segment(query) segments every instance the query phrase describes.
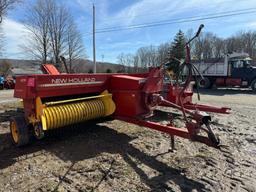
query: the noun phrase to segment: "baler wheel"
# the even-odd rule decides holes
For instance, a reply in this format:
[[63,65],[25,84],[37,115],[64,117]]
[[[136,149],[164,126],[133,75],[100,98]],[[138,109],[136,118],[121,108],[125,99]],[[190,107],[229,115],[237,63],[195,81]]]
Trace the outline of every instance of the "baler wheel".
[[27,145],[29,142],[29,137],[30,139],[29,132],[29,128],[23,116],[15,116],[17,117],[12,117],[10,120],[10,129],[12,140],[15,145],[19,147],[22,146]]
[[34,134],[35,138],[39,140],[43,138],[44,136],[44,132],[43,132],[41,124],[35,124],[34,127]]

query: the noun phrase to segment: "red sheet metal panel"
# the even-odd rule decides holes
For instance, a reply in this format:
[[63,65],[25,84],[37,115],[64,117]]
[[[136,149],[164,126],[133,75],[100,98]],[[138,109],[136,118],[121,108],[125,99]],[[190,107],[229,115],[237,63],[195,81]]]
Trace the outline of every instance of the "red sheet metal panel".
[[42,65],[43,69],[49,74],[52,75],[59,75],[60,73],[56,67],[52,64],[44,64]]
[[121,75],[114,75],[111,77],[110,84],[110,89],[113,90],[137,90],[142,89],[142,88],[146,81],[146,78],[134,77],[135,76]]
[[226,85],[235,86],[241,86],[242,79],[241,81],[241,79],[233,78],[227,78],[226,81]]
[[163,78],[164,78],[162,69],[160,68],[154,68],[150,69],[150,70],[149,74],[147,78],[147,82],[143,88],[143,92],[148,93],[152,93],[161,92],[163,88]]
[[225,86],[225,78],[217,78],[215,82],[217,84],[215,85],[221,86]]
[[118,91],[112,91],[113,95],[113,99],[116,105],[116,108],[115,115],[120,116],[130,117],[134,117],[140,115],[145,114],[149,112],[144,106],[143,103],[144,103],[141,92],[139,91],[120,90]]
[[44,98],[45,97],[51,97],[71,95],[91,93],[99,93],[103,91],[108,88],[108,81],[111,75],[104,74],[98,74],[94,75],[90,74],[67,74],[65,75],[41,75],[25,76],[17,77],[17,85],[14,96],[20,98],[26,99],[27,98],[34,98],[37,96]]
[[112,92],[113,96],[113,99],[116,105],[116,110],[115,115],[124,116],[128,116],[130,117],[143,114],[147,112],[149,112],[144,108],[143,104],[142,93],[142,89],[145,84],[146,80],[146,78],[141,77],[137,77],[125,75],[114,75],[111,77],[110,84],[110,89],[108,89]]
[[[178,98],[180,93],[182,89],[182,87],[175,86],[170,84],[165,84],[164,89],[164,97],[165,99],[174,103],[179,104],[179,100]],[[188,103],[192,103],[193,90],[191,89],[186,89],[184,93],[181,98],[183,104]]]

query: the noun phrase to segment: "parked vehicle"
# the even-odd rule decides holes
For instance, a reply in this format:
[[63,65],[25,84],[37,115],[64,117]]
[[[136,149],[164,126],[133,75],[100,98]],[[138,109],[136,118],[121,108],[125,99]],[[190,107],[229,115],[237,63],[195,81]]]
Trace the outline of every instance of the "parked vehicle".
[[0,76],[0,89],[1,91],[4,87],[4,77],[2,76]]
[[233,52],[235,53],[225,55],[224,59],[217,61],[213,62],[209,62],[193,63],[198,70],[203,76],[205,78],[201,78],[199,82],[199,87],[204,88],[211,88],[213,85],[227,87],[236,87],[234,86],[243,87],[251,87],[256,92],[256,67],[251,66],[252,60],[247,53],[239,53]]

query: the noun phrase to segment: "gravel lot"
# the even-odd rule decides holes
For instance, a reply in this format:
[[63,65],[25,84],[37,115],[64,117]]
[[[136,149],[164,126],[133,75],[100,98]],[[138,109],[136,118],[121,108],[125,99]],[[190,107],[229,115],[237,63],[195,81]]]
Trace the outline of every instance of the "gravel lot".
[[[169,136],[152,130],[115,120],[98,123],[87,123],[73,127],[71,131],[65,131],[51,134],[41,141],[35,142],[27,147],[18,149],[11,145],[8,118],[16,114],[17,100],[12,98],[13,91],[0,91],[0,191],[105,191],[177,191],[247,191],[252,192],[256,191],[256,103],[256,95],[247,90],[232,90],[215,89],[202,92],[202,103],[231,107],[233,113],[229,115],[212,114],[213,118],[214,131],[219,135],[225,146],[218,150],[199,143],[193,143],[184,139],[176,138],[176,152],[169,152],[170,140]],[[178,116],[177,123],[182,118]]]

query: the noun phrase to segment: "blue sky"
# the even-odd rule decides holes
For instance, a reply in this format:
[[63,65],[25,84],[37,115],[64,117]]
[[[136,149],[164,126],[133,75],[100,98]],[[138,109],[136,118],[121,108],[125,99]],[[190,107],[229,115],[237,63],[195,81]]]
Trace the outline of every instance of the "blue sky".
[[[92,2],[94,2],[96,7],[96,30],[109,27],[117,27],[122,28],[127,26],[153,22],[166,21],[181,18],[185,18],[245,9],[256,8],[256,0],[213,0],[209,1],[203,0],[188,0],[184,1],[178,0],[55,0],[61,3],[66,4],[76,21],[83,36],[83,41],[89,58],[92,59],[92,36],[89,34],[92,30]],[[239,31],[256,30],[256,12],[249,14],[222,18],[166,25],[157,27],[136,29],[104,33],[98,33],[96,37],[97,56],[97,60],[101,61],[104,54],[104,61],[113,62],[117,62],[117,57],[121,52],[126,53],[135,53],[138,48],[143,46],[152,45],[156,46],[167,41],[171,41],[176,33],[180,29],[186,33],[190,28],[195,30],[202,22],[205,26],[204,31],[209,31],[214,33],[223,38],[228,37]],[[18,6],[8,14],[2,26],[5,33],[5,40],[6,44],[5,48],[4,57],[9,58],[26,58],[26,54],[21,51],[20,46],[25,40],[27,34],[25,28],[21,22],[24,17],[26,4],[30,4],[35,2],[35,0],[24,0],[24,4]]]

